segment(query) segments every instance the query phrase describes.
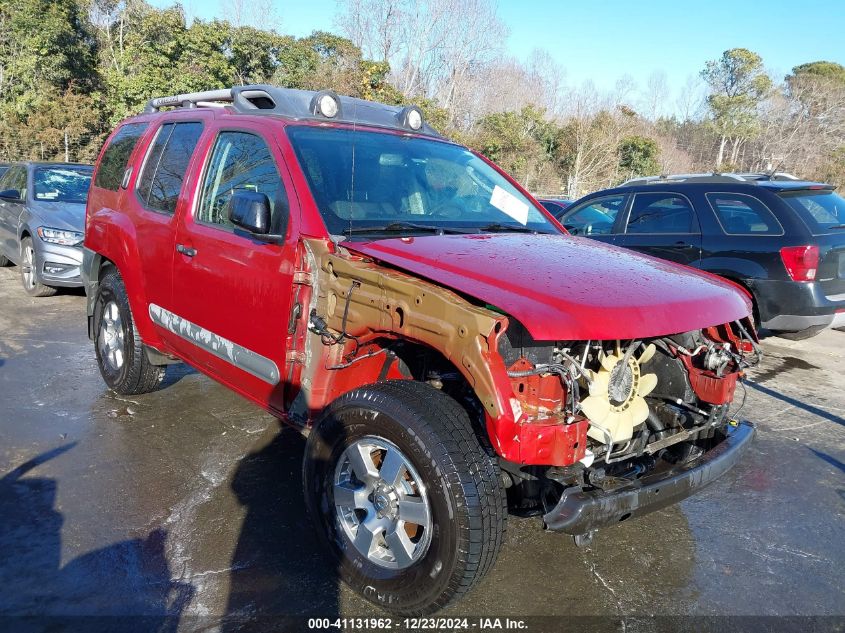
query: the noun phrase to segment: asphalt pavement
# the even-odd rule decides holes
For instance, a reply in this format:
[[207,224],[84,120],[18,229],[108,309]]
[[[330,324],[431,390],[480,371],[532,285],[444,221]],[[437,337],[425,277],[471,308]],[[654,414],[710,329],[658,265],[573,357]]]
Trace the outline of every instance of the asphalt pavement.
[[[124,399],[108,391],[100,377],[86,329],[84,297],[80,290],[42,299],[29,298],[22,292],[16,268],[0,268],[0,630],[39,630],[44,621],[20,619],[21,615],[55,616],[55,623],[92,623],[74,616],[104,616],[108,630],[279,630],[282,616],[371,616],[380,614],[338,582],[305,515],[300,480],[303,439],[251,404],[184,365],[169,367],[164,389],[148,395]],[[845,332],[829,330],[806,342],[764,339],[765,360],[751,373],[741,416],[758,424],[759,434],[746,460],[702,493],[666,510],[599,532],[590,548],[578,549],[568,536],[543,532],[539,518],[510,519],[506,544],[497,565],[480,586],[442,616],[547,617],[546,623],[575,623],[594,616],[610,630],[639,631],[650,616],[687,618],[709,616],[840,616],[822,620],[794,620],[795,627],[839,627],[845,619]]]

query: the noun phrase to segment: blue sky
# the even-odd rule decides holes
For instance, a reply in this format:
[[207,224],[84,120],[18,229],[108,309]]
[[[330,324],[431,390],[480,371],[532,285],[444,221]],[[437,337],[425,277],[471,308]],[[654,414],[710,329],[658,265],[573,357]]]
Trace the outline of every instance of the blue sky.
[[[498,4],[500,16],[511,30],[505,48],[515,57],[525,60],[534,48],[544,48],[564,67],[568,84],[576,86],[590,79],[601,89],[611,89],[621,76],[628,75],[642,88],[655,70],[664,72],[674,96],[679,92],[689,76],[698,74],[706,60],[716,58],[727,48],[744,47],[759,53],[775,78],[779,79],[797,64],[819,60],[845,62],[845,0],[770,0],[763,2],[748,0],[685,3],[666,0],[627,1],[617,0],[500,0]],[[316,30],[332,30],[337,6],[335,0],[273,0],[281,32],[301,36]],[[190,14],[205,19],[222,15],[221,3],[211,0],[184,0]],[[158,6],[173,4],[166,0],[152,0]]]

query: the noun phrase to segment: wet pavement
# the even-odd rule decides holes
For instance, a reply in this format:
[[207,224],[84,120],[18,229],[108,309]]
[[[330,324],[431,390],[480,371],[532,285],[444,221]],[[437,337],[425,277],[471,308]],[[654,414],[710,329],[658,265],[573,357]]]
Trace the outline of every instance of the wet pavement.
[[[302,439],[265,413],[200,374],[181,366],[169,367],[165,388],[148,395],[124,399],[109,392],[100,378],[86,330],[82,292],[32,300],[22,293],[15,268],[0,269],[0,629],[22,630],[12,615],[55,615],[174,616],[163,621],[130,618],[111,630],[242,630],[282,615],[372,616],[375,609],[337,582],[304,513],[300,479]],[[759,436],[747,460],[702,493],[676,506],[599,533],[590,548],[579,550],[567,536],[542,532],[539,519],[510,519],[506,546],[493,572],[446,616],[608,616],[613,630],[636,630],[636,618],[652,616],[793,615],[845,615],[845,364],[845,331],[828,331],[807,342],[765,339],[766,360],[753,373],[742,415],[758,424]]]

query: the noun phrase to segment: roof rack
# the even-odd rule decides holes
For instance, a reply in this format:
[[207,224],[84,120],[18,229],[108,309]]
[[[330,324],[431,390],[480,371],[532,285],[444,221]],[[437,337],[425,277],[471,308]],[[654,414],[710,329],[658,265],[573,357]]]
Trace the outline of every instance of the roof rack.
[[760,181],[799,181],[800,179],[791,174],[783,172],[737,173],[727,173],[714,172],[710,173],[676,174],[666,174],[658,176],[639,177],[630,179],[619,186],[628,186],[648,184],[657,184],[670,182],[709,183],[752,183]]
[[259,84],[153,98],[147,104],[144,113],[154,113],[165,107],[186,108],[225,107],[244,114],[261,114],[277,115],[296,120],[316,120],[355,123],[401,130],[431,136],[440,137],[439,133],[425,122],[421,110],[416,106],[398,107],[346,96],[340,96],[331,90],[311,91],[286,88],[263,84]]

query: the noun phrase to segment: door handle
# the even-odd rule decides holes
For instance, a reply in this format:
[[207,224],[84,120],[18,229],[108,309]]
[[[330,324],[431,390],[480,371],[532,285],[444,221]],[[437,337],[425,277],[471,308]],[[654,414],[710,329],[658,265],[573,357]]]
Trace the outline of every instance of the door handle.
[[197,253],[196,249],[180,244],[176,244],[176,251],[188,257],[194,257]]

